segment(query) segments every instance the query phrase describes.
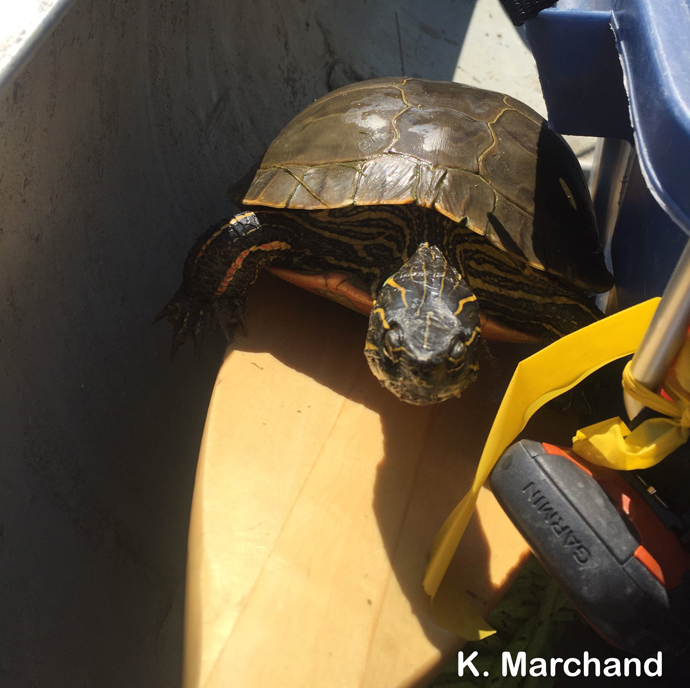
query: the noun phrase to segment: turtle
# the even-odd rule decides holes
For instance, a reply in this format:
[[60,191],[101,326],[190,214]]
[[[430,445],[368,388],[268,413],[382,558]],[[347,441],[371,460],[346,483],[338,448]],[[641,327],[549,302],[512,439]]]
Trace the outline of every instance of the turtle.
[[240,197],[241,212],[210,227],[191,248],[184,264],[182,285],[156,319],[166,318],[174,325],[173,350],[217,327],[232,341],[238,325],[243,327],[247,294],[262,269],[271,269],[296,281],[310,280],[313,289],[370,314],[364,352],[374,376],[401,400],[421,406],[459,396],[477,377],[482,337],[550,342],[602,317],[592,294],[609,290],[613,282],[601,249],[591,200],[580,164],[566,142],[531,108],[508,95],[456,83],[395,76],[359,82],[332,91],[305,108],[275,137]]

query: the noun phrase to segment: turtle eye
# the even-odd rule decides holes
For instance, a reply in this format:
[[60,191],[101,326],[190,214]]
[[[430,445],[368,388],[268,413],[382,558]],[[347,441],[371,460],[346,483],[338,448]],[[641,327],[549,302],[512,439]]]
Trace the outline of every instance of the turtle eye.
[[403,335],[400,327],[396,324],[392,324],[390,329],[386,331],[384,342],[386,351],[390,357],[394,359],[399,356],[399,351],[403,345]]
[[449,358],[457,361],[465,356],[466,351],[467,347],[464,338],[460,336],[457,336],[452,343],[449,350]]

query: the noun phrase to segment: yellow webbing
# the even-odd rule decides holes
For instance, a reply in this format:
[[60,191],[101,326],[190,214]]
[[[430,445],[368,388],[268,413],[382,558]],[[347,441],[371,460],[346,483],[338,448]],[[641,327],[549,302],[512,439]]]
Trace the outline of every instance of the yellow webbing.
[[[633,377],[628,362],[623,375],[623,386],[630,395],[646,406],[670,417],[648,419],[631,432],[620,418],[606,420],[579,430],[573,440],[573,448],[576,453],[592,463],[621,470],[648,468],[658,463],[685,442],[690,435],[690,396],[687,389],[670,376],[663,386],[674,401],[666,399],[646,388]],[[682,361],[678,361],[675,368],[690,371],[690,348],[686,343],[681,354]]]
[[[424,580],[425,591],[432,597],[432,613],[436,622],[469,641],[481,639],[495,632],[465,595],[455,595],[451,609],[447,603],[441,605],[434,601],[438,589],[473,512],[481,488],[502,453],[521,431],[534,413],[546,403],[572,388],[589,375],[610,362],[633,353],[639,345],[659,302],[658,297],[620,312],[564,337],[523,361],[518,365],[498,411],[483,451],[471,489],[443,524],[432,545],[432,552]],[[649,457],[639,458],[627,454],[623,465],[629,469],[650,466]],[[666,433],[678,433],[677,427],[690,413],[680,412],[681,421],[670,420],[659,437]],[[590,432],[599,425],[583,429],[583,440],[592,444],[592,439],[599,434]],[[624,433],[615,421],[607,421],[612,424],[607,431]],[[619,466],[603,459],[605,465]],[[678,408],[672,404],[677,419]],[[627,435],[628,444],[634,432]],[[671,446],[673,442],[669,441],[663,447]],[[681,435],[674,435],[675,442]]]

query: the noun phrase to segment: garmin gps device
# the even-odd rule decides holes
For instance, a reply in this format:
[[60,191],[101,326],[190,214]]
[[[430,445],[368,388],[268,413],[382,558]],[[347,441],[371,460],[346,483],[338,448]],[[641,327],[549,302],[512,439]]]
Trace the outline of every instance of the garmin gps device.
[[491,474],[490,484],[498,501],[526,540],[537,557],[583,616],[609,642],[633,654],[661,651],[677,655],[690,648],[690,555],[674,532],[665,525],[634,484],[634,476],[627,480],[617,471],[589,464],[573,452],[548,444],[524,440],[514,444],[504,453]]

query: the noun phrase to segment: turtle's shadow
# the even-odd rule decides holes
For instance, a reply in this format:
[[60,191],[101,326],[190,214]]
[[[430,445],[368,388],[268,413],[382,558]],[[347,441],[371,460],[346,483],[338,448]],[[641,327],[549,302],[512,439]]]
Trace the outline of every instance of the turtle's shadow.
[[[534,348],[492,343],[491,354],[483,355],[483,366],[478,379],[460,398],[430,407],[417,407],[401,402],[381,387],[369,372],[363,353],[367,319],[338,305],[312,295],[266,274],[251,297],[247,320],[250,337],[238,337],[235,348],[245,351],[267,352],[287,366],[308,376],[354,402],[362,404],[380,416],[384,441],[384,458],[378,465],[373,505],[381,535],[399,585],[430,641],[438,646],[448,647],[448,634],[431,621],[428,600],[421,586],[431,541],[447,516],[468,489],[492,422],[515,366],[520,359],[533,352]],[[470,523],[453,566],[471,570],[471,587],[468,591],[486,612],[498,597],[491,582],[490,553],[484,528],[475,516]],[[560,443],[568,442],[575,423],[552,411],[547,410],[537,415],[526,432],[536,439]],[[332,350],[323,358],[306,355],[304,343],[309,336],[316,337]]]

